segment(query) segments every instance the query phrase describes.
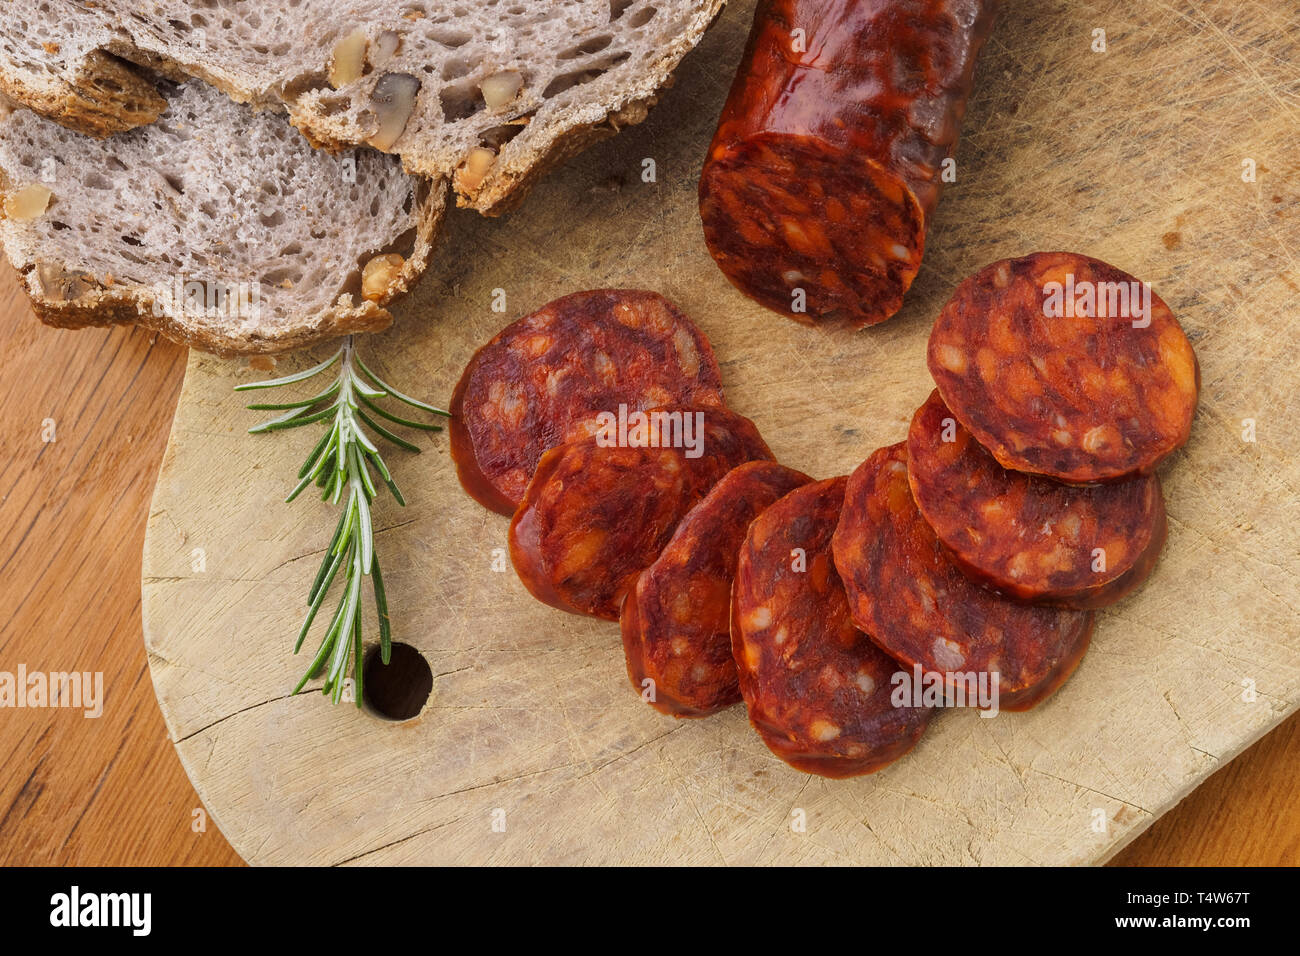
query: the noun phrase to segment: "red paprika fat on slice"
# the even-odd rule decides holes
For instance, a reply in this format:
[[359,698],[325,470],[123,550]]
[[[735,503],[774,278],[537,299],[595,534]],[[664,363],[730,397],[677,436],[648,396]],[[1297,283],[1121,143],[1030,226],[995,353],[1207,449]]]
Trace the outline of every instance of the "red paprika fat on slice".
[[845,494],[843,510],[832,541],[835,564],[845,585],[852,621],[886,652],[910,667],[943,674],[949,687],[958,687],[958,677],[985,675],[986,686],[997,672],[1000,710],[1027,710],[1054,692],[1074,670],[1088,646],[1094,623],[1094,612],[1033,606],[1007,600],[972,582],[952,564],[936,536],[917,509],[909,488],[905,442],[878,449],[851,474]]
[[686,515],[662,553],[639,577],[623,604],[620,622],[629,678],[639,695],[654,689],[646,701],[663,713],[681,717],[702,717],[741,701],[730,637],[730,598],[739,550],[751,521],[788,492],[813,480],[808,476],[772,461],[753,461],[734,468]]
[[[686,406],[651,410],[647,419],[669,422],[651,429],[648,444],[606,444],[615,437],[601,433],[557,446],[542,457],[510,525],[508,550],[521,581],[536,598],[562,610],[618,621],[624,597],[642,570],[652,564],[668,543],[682,518],[733,468],[751,460],[772,460],[772,454],[751,421],[719,406]],[[685,447],[669,437],[671,422],[688,423],[691,447]],[[645,440],[630,431],[627,439]]]
[[1142,583],[1154,568],[1166,536],[1166,519],[1160,481],[1153,473],[1100,485],[1076,486],[1003,468],[952,416],[936,390],[913,417],[907,441],[907,471],[911,492],[919,510],[953,560],[968,576],[1018,600],[1080,608],[1095,608],[1113,604]]
[[775,755],[799,770],[837,779],[877,771],[914,748],[934,712],[925,706],[895,706],[893,678],[900,666],[854,626],[843,586],[831,557],[831,541],[844,497],[846,479],[841,477],[804,485],[779,500],[752,521],[739,555],[732,602],[732,643],[740,685],[752,725]]
[[451,404],[451,451],[463,489],[487,508],[508,515],[514,512],[543,453],[554,446],[593,433],[596,414],[626,406],[631,412],[673,404],[722,405],[723,399],[719,370],[708,340],[680,310],[657,293],[638,290],[606,289],[574,293],[556,300],[506,327],[473,355],[455,389]]
[[724,274],[738,289],[768,308],[807,324],[833,321],[857,327],[883,322],[897,311],[920,266],[926,236],[944,179],[944,163],[953,156],[972,85],[977,55],[992,29],[997,3],[992,0],[759,0],[747,46],[705,160],[699,186],[699,206],[707,247]]
[[965,428],[1006,468],[1082,484],[1116,480],[1134,474],[1147,474],[1188,439],[1198,399],[1200,375],[1195,353],[1169,307],[1143,283],[1105,262],[1072,253],[1048,252],[993,263],[961,282],[935,323],[928,344],[928,364],[944,402]]

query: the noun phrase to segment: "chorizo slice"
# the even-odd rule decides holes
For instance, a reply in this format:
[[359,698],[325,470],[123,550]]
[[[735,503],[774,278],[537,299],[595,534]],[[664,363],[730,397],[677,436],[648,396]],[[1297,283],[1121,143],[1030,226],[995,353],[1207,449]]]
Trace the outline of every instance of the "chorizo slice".
[[1169,307],[1142,282],[1101,260],[1066,252],[1046,252],[995,262],[962,282],[935,322],[928,344],[928,364],[944,401],[960,423],[1006,468],[1083,484],[1114,480],[1133,474],[1148,473],[1189,438],[1200,384],[1199,365],[1191,345]]
[[953,418],[936,389],[913,417],[907,439],[907,473],[914,502],[952,560],[972,578],[1018,600],[1079,608],[1096,608],[1115,603],[1143,582],[1156,564],[1166,536],[1166,516],[1159,478],[1152,474],[1101,485],[1075,486],[1005,469]]
[[736,467],[721,479],[685,517],[660,555],[639,577],[623,603],[620,622],[629,678],[638,693],[645,694],[647,680],[653,681],[653,697],[647,701],[662,713],[682,717],[702,717],[741,701],[730,637],[730,597],[740,546],[751,521],[772,503],[797,487],[812,481],[809,476],[771,461],[753,461]]
[[891,698],[898,664],[852,624],[847,598],[831,556],[831,542],[844,498],[846,479],[841,477],[804,485],[777,501],[752,521],[739,554],[732,601],[732,639],[740,686],[752,725],[775,755],[801,771],[836,778],[872,773],[912,750],[934,712],[927,706],[895,706]]
[[667,405],[722,405],[723,396],[718,366],[708,339],[681,311],[659,294],[642,290],[605,289],[575,293],[556,300],[506,327],[473,355],[455,388],[451,404],[450,439],[452,455],[462,487],[486,508],[512,515],[542,454],[550,448],[589,433],[598,412],[617,412],[621,405],[634,412]]
[[697,196],[707,247],[724,274],[739,290],[770,309],[807,324],[830,322],[860,327],[881,322],[896,313],[920,266],[928,225],[939,200],[945,160],[952,158],[972,85],[977,55],[992,29],[997,0],[760,0],[748,42],[704,163]]
[[622,600],[640,572],[653,563],[668,542],[680,521],[729,470],[746,462],[774,457],[751,421],[724,408],[712,405],[663,408],[641,413],[636,425],[617,435],[601,432],[554,447],[542,456],[509,529],[509,550],[513,565],[526,588],[543,603],[574,613],[618,621]]
[[842,514],[833,541],[834,562],[845,584],[852,618],[889,655],[923,672],[944,674],[946,686],[954,692],[970,687],[972,679],[992,686],[992,675],[997,672],[998,706],[1003,710],[1025,710],[1046,698],[1069,677],[1082,657],[1092,634],[1095,612],[1028,605],[1005,599],[971,581],[951,563],[934,533],[916,508],[909,486],[905,442],[874,451],[849,477]]

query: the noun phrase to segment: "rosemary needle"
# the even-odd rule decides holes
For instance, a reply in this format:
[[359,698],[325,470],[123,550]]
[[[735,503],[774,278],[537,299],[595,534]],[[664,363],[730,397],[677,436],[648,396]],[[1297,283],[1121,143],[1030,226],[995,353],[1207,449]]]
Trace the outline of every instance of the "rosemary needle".
[[420,448],[379,423],[373,415],[399,426],[428,431],[441,431],[441,425],[399,417],[377,402],[387,397],[422,412],[445,417],[450,413],[405,395],[379,378],[357,355],[354,339],[350,335],[332,356],[316,366],[285,377],[236,386],[238,392],[286,386],[306,381],[339,365],[334,383],[309,398],[289,402],[249,404],[249,410],[284,412],[248,430],[254,434],[278,431],[325,421],[327,428],[297,473],[298,482],[285,501],[291,502],[312,483],[321,489],[321,499],[344,506],[307,597],[308,608],[293,649],[298,654],[335,580],[343,573],[338,602],[313,659],[293,693],[299,693],[310,679],[326,674],[322,692],[337,703],[341,700],[349,670],[354,679],[354,703],[361,706],[363,630],[360,600],[364,579],[369,578],[375,601],[381,659],[387,665],[391,652],[391,626],[389,608],[375,547],[372,505],[379,491],[371,471],[372,467],[400,506],[406,503],[367,428],[394,446],[418,453]]

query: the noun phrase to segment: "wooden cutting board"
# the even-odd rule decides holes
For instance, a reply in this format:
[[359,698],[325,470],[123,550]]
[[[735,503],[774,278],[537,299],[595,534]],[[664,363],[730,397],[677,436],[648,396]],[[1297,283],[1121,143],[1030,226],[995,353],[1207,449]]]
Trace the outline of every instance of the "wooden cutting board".
[[531,599],[511,571],[493,571],[508,525],[459,491],[443,434],[426,440],[423,455],[388,454],[409,506],[381,498],[375,519],[398,640],[419,648],[436,678],[421,716],[398,724],[312,694],[288,696],[307,661],[289,652],[335,512],[312,499],[281,503],[315,434],[245,435],[257,420],[232,386],[307,366],[329,349],[266,363],[192,357],[152,507],[143,561],[144,632],[159,702],[183,763],[213,817],[250,863],[1078,863],[1103,861],[1212,772],[1295,709],[1300,696],[1300,376],[1292,329],[1299,286],[1300,21],[1267,1],[1215,4],[1009,2],[984,57],[952,185],[934,222],[924,266],[902,312],[884,326],[856,333],[809,330],[762,311],[729,287],[704,250],[693,196],[700,163],[747,31],[753,3],[732,2],[646,122],[591,150],[544,180],[522,209],[503,221],[453,214],[432,270],[390,331],[363,343],[366,354],[397,387],[444,403],[471,351],[511,320],[564,293],[605,285],[655,288],[680,304],[714,341],[731,405],[757,423],[780,460],[823,478],[848,471],[879,445],[896,441],[931,388],[923,348],[934,316],[960,279],[992,259],[1056,247],[1099,256],[1149,281],[1180,317],[1201,358],[1204,391],[1191,443],[1163,468],[1171,531],[1163,559],[1144,590],[1101,614],[1092,648],[1072,681],[1037,711],[983,719],[968,710],[941,715],[911,756],[871,777],[835,782],[798,773],[768,754],[738,707],[707,720],[677,721],[647,709],[628,685],[616,626],[555,612]]

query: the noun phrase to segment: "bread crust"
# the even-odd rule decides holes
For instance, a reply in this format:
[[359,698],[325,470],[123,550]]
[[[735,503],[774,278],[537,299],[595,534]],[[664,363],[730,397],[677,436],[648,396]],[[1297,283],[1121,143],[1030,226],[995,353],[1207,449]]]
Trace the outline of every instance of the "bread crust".
[[101,138],[154,122],[167,108],[167,102],[159,93],[151,81],[134,67],[100,50],[90,52],[72,82],[46,75],[38,76],[16,68],[0,69],[0,93],[63,125],[96,138]]
[[153,298],[138,287],[118,292],[107,290],[89,293],[72,302],[58,301],[28,292],[34,313],[43,323],[52,327],[71,329],[120,325],[136,325],[151,330],[175,342],[224,358],[242,355],[279,353],[312,345],[323,340],[355,333],[381,331],[392,323],[392,315],[388,310],[371,301],[363,301],[360,307],[338,306],[321,316],[312,326],[299,325],[276,330],[275,335],[266,336],[258,329],[241,336],[225,335],[210,329],[194,327],[167,315],[158,316],[153,313]]
[[569,127],[552,139],[546,151],[539,154],[523,169],[506,169],[485,178],[478,188],[470,192],[456,191],[456,202],[459,207],[473,209],[485,216],[496,217],[505,214],[520,205],[535,183],[551,170],[560,166],[595,143],[613,136],[622,128],[642,123],[659,98],[656,90],[613,111],[599,122]]

